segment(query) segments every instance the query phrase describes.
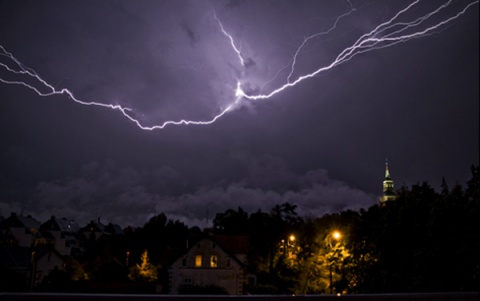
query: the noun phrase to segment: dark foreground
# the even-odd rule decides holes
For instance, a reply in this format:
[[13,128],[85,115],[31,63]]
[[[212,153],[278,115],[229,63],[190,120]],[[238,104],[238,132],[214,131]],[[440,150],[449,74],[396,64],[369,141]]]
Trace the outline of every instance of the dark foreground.
[[289,301],[287,300],[326,301],[332,300],[339,301],[358,301],[362,300],[385,301],[459,301],[476,301],[480,300],[480,292],[467,292],[465,293],[427,293],[405,294],[384,294],[344,295],[340,296],[330,295],[308,295],[290,296],[256,295],[234,296],[205,295],[199,296],[173,295],[137,295],[115,294],[65,294],[43,293],[0,293],[0,300],[63,300],[67,301],[72,300],[122,300],[127,301],[134,300],[145,301],[149,300],[172,301],[193,300],[197,301],[210,300],[218,301],[227,300],[238,301],[242,300],[257,301],[265,301],[276,300]]

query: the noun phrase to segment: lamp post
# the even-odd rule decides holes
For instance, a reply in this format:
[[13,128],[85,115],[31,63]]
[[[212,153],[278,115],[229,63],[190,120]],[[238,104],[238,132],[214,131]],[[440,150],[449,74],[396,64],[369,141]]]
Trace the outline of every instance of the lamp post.
[[[333,294],[333,285],[332,287],[333,281],[333,272],[332,270],[334,263],[333,257],[330,261],[331,261],[329,265],[329,275],[330,285],[329,283],[330,290],[330,294]],[[332,248],[332,238],[337,241],[338,241],[341,239],[342,235],[338,230],[334,230],[336,231],[332,232],[328,239],[330,248]],[[334,256],[336,252],[336,250],[335,249]]]
[[130,251],[126,251],[126,266],[129,267],[129,261],[131,252]]
[[294,245],[294,243],[296,239],[296,238],[293,234],[289,236],[288,242],[287,246],[289,247],[288,252],[288,258],[291,258],[292,253],[291,249]]
[[290,258],[291,256],[291,252],[290,247],[293,247],[294,243],[296,239],[295,235],[291,234],[288,238],[289,239],[283,240],[282,238],[281,244],[283,249],[283,253],[284,257],[286,257]]

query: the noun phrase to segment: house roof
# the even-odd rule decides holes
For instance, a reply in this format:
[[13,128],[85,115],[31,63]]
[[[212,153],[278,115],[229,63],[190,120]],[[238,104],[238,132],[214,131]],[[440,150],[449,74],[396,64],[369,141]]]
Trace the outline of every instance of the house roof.
[[59,219],[54,216],[53,216],[46,222],[44,223],[39,227],[43,230],[56,230],[66,233],[64,232],[70,233],[74,233],[78,232],[80,228],[78,224],[73,220],[69,220],[65,218],[63,218]]
[[92,220],[90,223],[80,229],[80,231],[85,232],[99,232],[103,233],[105,232],[105,228],[106,226],[100,222],[96,222]]
[[12,212],[10,216],[4,220],[2,222],[2,226],[6,228],[19,228],[38,229],[41,223],[37,221],[37,220],[30,216],[21,216],[23,215],[18,216],[16,213]]
[[73,220],[69,220],[65,218],[61,218],[63,219],[58,219],[56,220],[58,224],[61,231],[64,232],[77,233],[80,228],[78,224]]
[[115,224],[109,223],[105,228],[104,230],[108,233],[113,234],[123,234],[123,230],[122,229],[119,225]]
[[64,258],[55,248],[48,246],[41,246],[43,247],[39,247],[35,248],[36,256],[37,260],[45,256],[49,256],[54,255],[58,257],[63,259]]
[[209,235],[205,235],[195,241],[195,243],[192,243],[190,247],[182,250],[176,249],[167,250],[162,256],[165,259],[161,261],[166,265],[170,265],[188,253],[196,246],[196,244],[204,240],[209,240],[217,244],[220,249],[221,249],[242,266],[245,264],[235,255],[243,254],[247,254],[249,247],[249,243],[248,236],[238,236],[216,235],[213,236]]

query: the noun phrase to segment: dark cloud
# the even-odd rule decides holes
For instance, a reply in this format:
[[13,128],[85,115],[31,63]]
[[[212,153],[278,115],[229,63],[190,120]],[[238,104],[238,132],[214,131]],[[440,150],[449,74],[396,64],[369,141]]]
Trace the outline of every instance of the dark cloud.
[[182,24],[182,29],[190,40],[191,43],[193,47],[193,45],[197,40],[197,38],[195,34],[191,28],[187,25],[186,21],[183,21]]
[[[52,214],[87,221],[98,216],[115,222],[138,224],[159,211],[200,225],[217,211],[241,206],[249,210],[267,210],[276,203],[287,201],[297,203],[302,213],[318,214],[374,204],[381,191],[385,157],[389,158],[392,175],[397,187],[427,180],[438,188],[443,175],[449,183],[464,182],[470,177],[469,166],[478,163],[479,140],[478,9],[477,3],[460,18],[430,35],[386,48],[360,54],[349,61],[265,100],[244,100],[216,122],[207,126],[167,126],[164,130],[143,131],[117,111],[74,103],[66,95],[39,97],[24,87],[0,83],[0,214],[8,215],[10,211],[30,212],[41,219]],[[338,17],[352,10],[348,1],[130,1],[74,2],[0,1],[0,44],[50,83],[71,90],[79,99],[128,106],[131,114],[145,125],[160,124],[167,120],[209,120],[233,102],[238,80],[246,93],[266,93],[284,84],[291,69],[292,57],[307,35],[330,30]],[[351,1],[355,11],[340,20],[333,30],[309,42],[298,58],[291,79],[330,63],[343,49],[409,4],[397,1]],[[215,14],[240,48],[246,63],[242,66],[227,37],[221,32]],[[458,11],[466,3],[458,1],[442,11],[441,17],[428,21],[435,22]],[[424,1],[410,13],[418,14],[437,8],[440,3]],[[1,68],[0,79],[10,75]],[[1,55],[0,63],[9,59]]]
[[346,209],[356,209],[368,207],[376,202],[375,196],[354,188],[343,182],[331,179],[326,170],[313,170],[302,175],[298,175],[287,169],[279,158],[269,157],[247,161],[249,173],[247,177],[234,182],[223,182],[192,189],[188,192],[186,180],[181,174],[167,166],[143,172],[139,172],[131,168],[119,167],[112,163],[101,165],[96,162],[92,162],[83,166],[78,176],[39,183],[30,199],[19,202],[1,203],[1,212],[24,210],[25,213],[34,213],[40,220],[46,220],[50,215],[63,216],[85,223],[100,217],[103,221],[118,223],[124,225],[143,225],[151,216],[164,212],[171,218],[179,219],[193,225],[205,226],[208,218],[211,220],[217,212],[222,212],[230,208],[241,207],[250,212],[259,210],[268,211],[275,205],[288,202],[298,205],[300,214],[321,215]]

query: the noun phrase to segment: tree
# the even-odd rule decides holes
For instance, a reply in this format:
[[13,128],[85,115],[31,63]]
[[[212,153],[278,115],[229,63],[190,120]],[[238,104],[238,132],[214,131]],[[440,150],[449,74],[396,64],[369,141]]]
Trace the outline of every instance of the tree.
[[141,281],[152,282],[156,281],[158,277],[158,272],[156,267],[152,265],[149,261],[148,252],[146,249],[142,254],[141,257],[141,264],[137,264],[132,267],[128,276],[131,280],[137,281]]
[[244,211],[241,207],[238,207],[238,211],[231,209],[226,210],[224,213],[217,213],[215,218],[213,222],[215,231],[223,234],[234,235],[240,235],[247,234],[248,228],[248,213]]
[[354,241],[352,265],[349,269],[349,278],[357,280],[350,291],[356,293],[432,292],[439,291],[470,291],[478,288],[479,271],[478,256],[480,249],[478,226],[479,216],[479,199],[474,195],[478,188],[478,171],[472,167],[473,179],[469,181],[466,191],[458,183],[449,189],[445,180],[442,181],[442,192],[439,194],[426,183],[414,185],[410,188],[404,187],[398,192],[399,197],[396,201],[387,203],[384,207],[373,206],[366,211],[362,212],[360,220],[355,227],[354,237],[350,240]]
[[67,257],[65,261],[65,270],[71,281],[78,281],[87,280],[89,279],[88,275],[85,271],[83,266],[75,259],[72,257]]

